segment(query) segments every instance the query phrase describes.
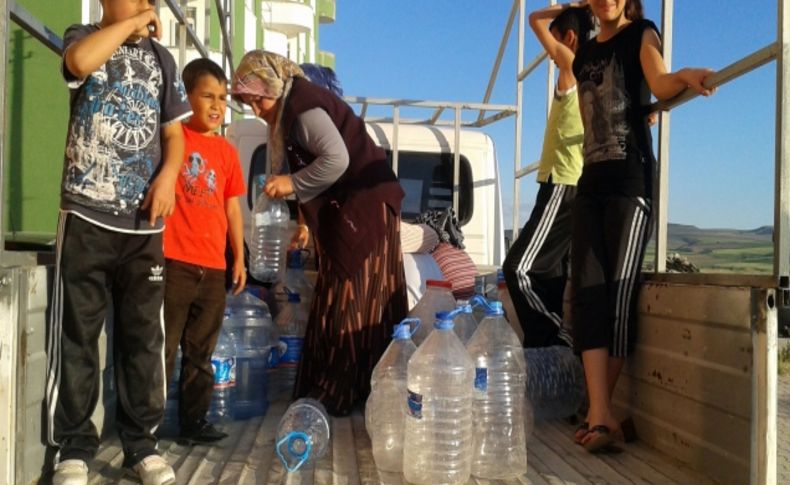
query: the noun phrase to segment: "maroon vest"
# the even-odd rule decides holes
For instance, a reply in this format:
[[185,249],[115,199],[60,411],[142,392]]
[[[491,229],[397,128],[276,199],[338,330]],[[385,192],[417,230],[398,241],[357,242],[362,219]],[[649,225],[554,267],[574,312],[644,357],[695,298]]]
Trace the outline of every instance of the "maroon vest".
[[399,217],[401,204],[404,193],[386,158],[386,153],[376,145],[367,133],[364,122],[346,103],[329,91],[302,78],[294,78],[292,88],[286,101],[282,120],[285,139],[284,147],[291,173],[295,173],[314,161],[318,157],[299,146],[293,136],[293,124],[301,113],[314,108],[321,108],[329,114],[345,143],[349,156],[349,166],[341,177],[323,193],[306,203],[300,203],[300,208],[310,229],[316,235],[325,257],[329,257],[342,276],[350,277],[357,273],[377,243],[385,236],[382,203],[387,204]]

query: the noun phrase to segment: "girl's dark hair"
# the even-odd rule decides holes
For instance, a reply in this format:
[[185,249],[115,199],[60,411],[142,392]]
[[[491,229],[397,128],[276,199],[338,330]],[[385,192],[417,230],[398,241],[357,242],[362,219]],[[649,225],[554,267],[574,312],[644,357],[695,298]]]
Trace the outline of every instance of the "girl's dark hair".
[[626,18],[631,21],[643,19],[644,17],[644,11],[643,7],[642,0],[626,0],[625,10],[624,8]]
[[211,75],[221,84],[226,84],[228,80],[226,75],[220,66],[210,59],[204,58],[198,58],[188,63],[184,68],[182,75],[182,79],[187,93],[191,93],[194,88],[201,77],[205,75]]
[[549,30],[556,29],[562,37],[570,30],[574,32],[578,39],[578,47],[580,47],[590,39],[590,34],[594,26],[591,10],[587,7],[570,7],[561,12],[549,25]]
[[323,87],[331,91],[338,96],[343,96],[343,90],[337,77],[333,69],[313,63],[304,63],[300,65],[307,79],[313,83]]

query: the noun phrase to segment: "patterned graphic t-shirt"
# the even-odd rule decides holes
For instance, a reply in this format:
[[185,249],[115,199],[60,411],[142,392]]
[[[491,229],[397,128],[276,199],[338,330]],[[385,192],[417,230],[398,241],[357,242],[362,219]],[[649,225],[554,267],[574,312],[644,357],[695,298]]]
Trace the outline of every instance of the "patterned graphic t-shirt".
[[649,20],[636,20],[609,39],[600,43],[594,39],[582,46],[577,53],[573,65],[574,74],[578,82],[579,101],[584,128],[584,169],[579,184],[579,191],[591,191],[632,196],[650,196],[652,188],[652,171],[654,167],[654,158],[652,152],[652,139],[647,119],[651,95],[642,70],[639,54],[645,29],[658,30]]
[[[191,113],[184,88],[172,56],[162,47],[145,38],[137,43],[127,43],[120,46],[106,63],[83,80],[78,79],[62,64],[63,75],[70,89],[71,111],[66,146],[61,191],[61,209],[73,212],[98,224],[115,230],[148,232],[162,230],[162,220],[153,229],[148,226],[146,214],[142,214],[139,208],[161,162],[162,154],[160,135],[162,126],[175,122]],[[75,25],[68,28],[64,36],[64,52],[74,43],[99,29],[97,25]]]

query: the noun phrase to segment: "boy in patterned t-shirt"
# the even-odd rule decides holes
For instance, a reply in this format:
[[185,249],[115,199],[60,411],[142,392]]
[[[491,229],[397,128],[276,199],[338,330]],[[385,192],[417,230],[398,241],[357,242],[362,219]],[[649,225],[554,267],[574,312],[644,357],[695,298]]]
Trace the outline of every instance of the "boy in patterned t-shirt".
[[173,211],[175,183],[183,154],[183,135],[179,121],[191,112],[173,57],[150,37],[159,37],[162,28],[154,10],[155,0],[102,0],[102,18],[98,24],[70,26],[65,33],[62,70],[70,91],[70,115],[62,179],[53,306],[48,350],[47,406],[49,443],[58,448],[53,484],[87,484],[89,462],[99,447],[99,436],[90,419],[99,398],[100,364],[97,342],[111,301],[114,332],[113,350],[118,404],[116,422],[124,453],[124,464],[147,485],[174,482],[174,471],[156,451],[157,440],[153,433],[162,419],[165,401],[164,330],[162,315],[164,291],[163,218]]
[[176,206],[173,215],[168,218],[164,238],[167,277],[165,299],[166,355],[168,383],[173,375],[176,353],[180,345],[183,357],[179,378],[179,405],[180,441],[190,444],[205,444],[215,442],[227,436],[205,420],[212,396],[214,380],[211,358],[221,328],[225,305],[225,247],[227,238],[233,252],[232,279],[236,295],[244,289],[246,279],[243,245],[243,226],[239,196],[246,191],[237,150],[216,132],[224,120],[227,106],[227,79],[220,66],[208,59],[201,58],[191,62],[184,68],[183,77],[193,114],[182,126],[185,139],[185,155],[176,186]]

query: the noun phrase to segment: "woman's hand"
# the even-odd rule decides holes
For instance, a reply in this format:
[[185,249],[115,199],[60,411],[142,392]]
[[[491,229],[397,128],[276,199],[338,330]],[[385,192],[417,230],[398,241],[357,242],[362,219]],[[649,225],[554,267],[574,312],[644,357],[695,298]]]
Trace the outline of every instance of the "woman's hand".
[[297,228],[292,237],[290,247],[293,249],[302,249],[306,247],[309,241],[309,227],[305,224],[299,224]]
[[270,198],[281,198],[286,197],[294,193],[293,183],[290,175],[271,175],[267,179],[262,191]]
[[716,88],[708,88],[704,86],[704,83],[707,78],[715,72],[713,70],[705,68],[684,68],[677,73],[680,79],[692,89],[704,96],[709,96],[716,92]]

